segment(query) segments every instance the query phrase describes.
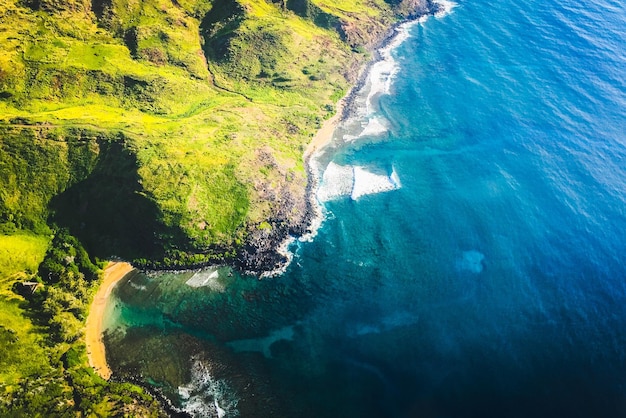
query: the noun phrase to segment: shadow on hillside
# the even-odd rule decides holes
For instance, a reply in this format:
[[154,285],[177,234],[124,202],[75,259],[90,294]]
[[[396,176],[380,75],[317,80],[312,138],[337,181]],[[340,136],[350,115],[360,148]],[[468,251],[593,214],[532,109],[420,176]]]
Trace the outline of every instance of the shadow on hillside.
[[181,239],[182,235],[181,231],[165,227],[160,221],[162,217],[160,211],[156,205],[143,191],[137,171],[137,161],[135,155],[119,143],[102,142],[100,146],[99,158],[96,166],[89,177],[69,188],[51,201],[52,221],[60,226],[69,228],[72,234],[77,237],[91,254],[102,258],[116,256],[129,260],[140,258],[156,259],[163,256],[163,244]]

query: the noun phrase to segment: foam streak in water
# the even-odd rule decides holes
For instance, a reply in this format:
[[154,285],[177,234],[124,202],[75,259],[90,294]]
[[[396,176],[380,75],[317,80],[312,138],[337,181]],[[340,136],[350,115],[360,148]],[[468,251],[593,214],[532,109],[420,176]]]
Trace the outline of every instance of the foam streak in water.
[[352,167],[348,166],[341,166],[331,161],[324,172],[322,179],[322,185],[318,192],[318,199],[323,202],[335,199],[340,197],[349,195],[352,191],[354,182],[353,171]]
[[405,24],[396,29],[397,33],[393,40],[386,47],[379,49],[378,53],[380,54],[381,59],[371,66],[367,84],[369,88],[365,103],[367,114],[373,113],[373,102],[381,95],[390,94],[393,80],[398,70],[398,65],[391,52],[409,37],[408,26]]
[[220,291],[224,291],[224,285],[219,282],[219,273],[217,269],[207,269],[205,270],[201,270],[195,273],[186,283],[188,286],[196,288],[201,287],[208,287],[213,290]]
[[435,13],[435,17],[437,18],[441,18],[446,16],[452,13],[453,9],[458,6],[458,4],[452,1],[446,0],[439,0],[436,2],[440,7],[439,11]]

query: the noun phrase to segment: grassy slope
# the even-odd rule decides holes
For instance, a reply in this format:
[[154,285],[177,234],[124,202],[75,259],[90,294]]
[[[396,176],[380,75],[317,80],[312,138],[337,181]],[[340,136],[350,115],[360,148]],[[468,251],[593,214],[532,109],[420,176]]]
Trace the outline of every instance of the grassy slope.
[[[241,0],[237,27],[221,27],[219,22],[208,28],[206,16],[225,8],[226,0],[215,1],[215,11],[207,1],[173,3],[163,0],[143,1],[115,0],[95,12],[80,2],[73,10],[33,11],[7,0],[0,8],[0,44],[6,47],[0,65],[0,124],[24,120],[56,126],[123,132],[138,161],[137,169],[144,193],[158,205],[164,225],[178,225],[198,251],[215,244],[230,245],[241,240],[249,227],[269,219],[274,209],[259,190],[283,184],[295,191],[303,189],[305,178],[300,155],[321,121],[333,112],[333,102],[345,92],[348,84],[343,71],[354,56],[335,30],[323,28],[265,0]],[[345,1],[322,7],[344,19],[364,19],[382,29],[380,13],[391,15],[384,3]],[[268,168],[259,158],[259,150],[270,153],[278,166]],[[210,46],[219,43],[219,56]],[[209,64],[205,62],[203,51],[208,52]]]
[[13,285],[16,281],[28,279],[29,275],[37,271],[38,266],[42,261],[48,246],[48,238],[25,233],[17,233],[11,236],[0,236],[0,344],[3,350],[3,354],[0,358],[0,382],[11,385],[16,383],[22,375],[32,375],[48,366],[44,353],[38,342],[41,337],[36,331],[34,326],[25,314],[22,306],[25,300],[11,291]]

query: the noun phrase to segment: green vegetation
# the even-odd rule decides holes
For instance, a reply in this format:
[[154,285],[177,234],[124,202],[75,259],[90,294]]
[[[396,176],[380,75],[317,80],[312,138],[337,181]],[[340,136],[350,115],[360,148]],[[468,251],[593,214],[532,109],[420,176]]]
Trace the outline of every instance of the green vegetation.
[[82,336],[86,312],[102,267],[97,260],[116,255],[144,265],[187,265],[232,258],[251,235],[299,227],[304,217],[306,175],[302,159],[304,149],[323,120],[333,115],[335,102],[344,95],[367,56],[367,49],[399,15],[410,13],[416,1],[348,0],[183,0],[1,0],[0,5],[0,279],[0,416],[122,415],[157,416],[156,404],[136,387],[102,381],[88,368]]
[[[57,200],[55,221],[70,228],[96,255],[154,260],[205,255],[204,259],[214,258],[244,241],[248,233],[277,213],[277,202],[267,201],[267,189],[292,192],[296,205],[303,205],[305,176],[301,154],[323,119],[333,114],[333,102],[346,91],[364,55],[352,53],[377,37],[395,18],[390,6],[381,0],[362,1],[346,0],[329,5],[308,0],[295,0],[274,3],[260,0],[135,1],[131,0],[65,1],[56,0],[6,1],[0,5],[0,39],[4,52],[0,58],[0,121],[1,129],[0,170],[3,186],[0,204],[0,224],[6,233],[15,227],[44,232],[50,220],[50,202],[65,192],[70,195]],[[68,216],[68,205],[102,219],[132,210],[131,205],[118,201],[102,206],[108,191],[124,188],[108,195],[110,199],[132,197],[147,209],[137,226],[139,237],[106,237],[107,243],[99,247],[93,244],[110,225],[81,226],[80,213]],[[119,184],[101,185],[107,171],[117,173]],[[122,154],[125,166],[121,172],[110,168]],[[123,225],[116,225],[114,235],[128,229]],[[147,250],[138,249],[137,240],[148,246]],[[260,161],[268,154],[274,163]],[[292,224],[302,221],[295,215]]]
[[45,365],[45,357],[43,352],[37,344],[38,336],[32,323],[25,315],[22,306],[24,300],[11,290],[16,282],[29,280],[37,270],[39,264],[43,260],[48,244],[47,238],[26,233],[17,233],[11,236],[0,236],[0,344],[2,351],[0,358],[0,382],[7,384],[15,384],[23,374],[30,375],[35,373]]
[[[87,365],[84,343],[79,339],[83,331],[83,319],[101,270],[93,263],[80,243],[65,231],[59,231],[52,239],[17,230],[12,236],[0,235],[0,392],[0,416],[41,416],[67,416],[77,414],[103,416],[128,414],[138,416],[159,416],[158,405],[139,389],[127,384],[109,383],[102,380]],[[23,283],[38,283],[36,289]]]

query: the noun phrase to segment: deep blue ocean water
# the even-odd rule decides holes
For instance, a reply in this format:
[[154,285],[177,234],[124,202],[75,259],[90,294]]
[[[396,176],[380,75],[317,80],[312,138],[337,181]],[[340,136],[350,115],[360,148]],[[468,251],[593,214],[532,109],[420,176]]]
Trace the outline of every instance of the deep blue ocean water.
[[337,131],[334,142],[316,159],[322,183],[318,193],[326,218],[314,239],[293,244],[294,260],[284,275],[264,280],[236,275],[226,268],[183,274],[131,275],[117,289],[109,309],[108,357],[115,371],[135,373],[196,416],[385,417],[626,417],[626,6],[615,1],[461,0],[449,14],[400,28],[399,42],[383,54],[387,59],[373,67],[371,79],[356,101],[357,109]]

